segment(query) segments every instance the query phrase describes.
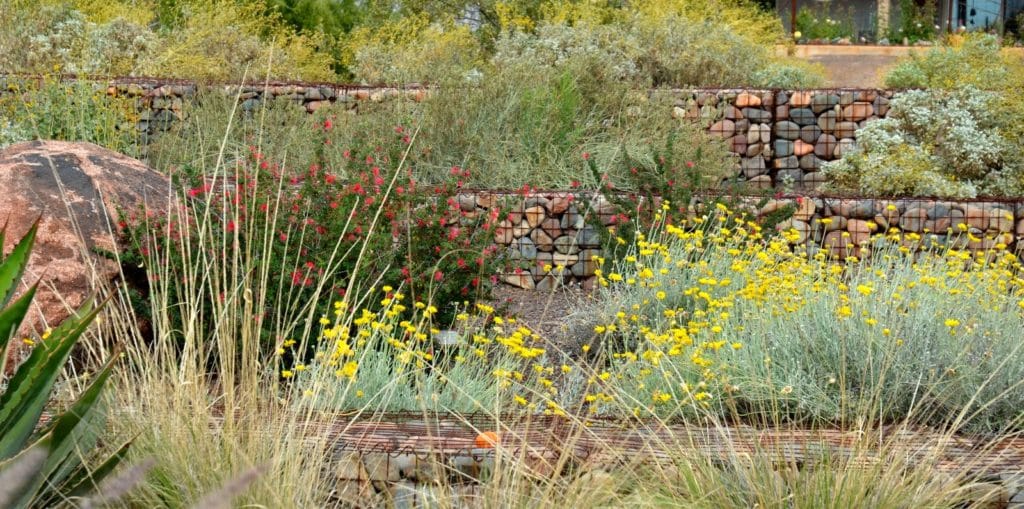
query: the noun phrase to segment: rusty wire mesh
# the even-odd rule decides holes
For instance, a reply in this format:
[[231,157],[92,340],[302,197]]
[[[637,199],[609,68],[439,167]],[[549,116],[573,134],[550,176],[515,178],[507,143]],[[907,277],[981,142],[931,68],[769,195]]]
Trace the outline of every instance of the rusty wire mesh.
[[[670,423],[653,419],[577,418],[548,415],[426,415],[414,412],[391,412],[364,418],[350,416],[309,423],[302,432],[332,443],[336,456],[357,458],[372,462],[384,462],[387,468],[411,469],[428,462],[455,465],[478,465],[499,455],[507,459],[524,462],[533,468],[568,464],[613,465],[639,461],[672,462],[687,458],[701,458],[725,462],[762,453],[773,463],[809,464],[829,458],[858,466],[871,466],[900,457],[909,464],[925,461],[939,471],[993,474],[1024,471],[1024,438],[1015,436],[1004,438],[957,436],[924,429],[916,430],[902,427],[882,428],[871,431],[814,430],[793,428],[705,427],[680,422]],[[480,440],[489,431],[498,443]]]

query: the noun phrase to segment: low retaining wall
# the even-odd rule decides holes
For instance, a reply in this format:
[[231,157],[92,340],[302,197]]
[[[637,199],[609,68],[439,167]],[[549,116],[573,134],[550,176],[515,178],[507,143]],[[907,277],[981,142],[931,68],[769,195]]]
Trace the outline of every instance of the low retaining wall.
[[[673,116],[703,121],[712,133],[723,138],[738,158],[737,175],[757,189],[780,187],[806,191],[817,189],[824,181],[819,171],[824,162],[836,159],[854,146],[857,130],[866,123],[886,116],[889,102],[899,92],[882,90],[827,89],[798,91],[725,89],[652,90],[651,95],[670,94]],[[311,113],[327,105],[340,105],[356,111],[359,103],[400,99],[422,101],[430,94],[429,89],[420,86],[398,87],[375,87],[322,83],[278,83],[243,85],[226,84],[204,85],[182,80],[139,79],[125,78],[89,82],[110,96],[133,99],[138,113],[134,126],[125,127],[139,131],[142,144],[170,128],[187,114],[187,104],[201,92],[216,90],[239,97],[241,111],[250,112],[266,101],[287,100]],[[0,75],[0,95],[14,93],[24,88],[25,82],[39,79]]]
[[738,175],[754,188],[763,189],[786,186],[794,189],[815,190],[825,182],[819,170],[825,162],[838,159],[855,146],[856,131],[868,122],[885,117],[889,109],[889,102],[897,92],[881,90],[814,90],[796,91],[746,90],[673,91],[676,97],[672,114],[678,118],[700,119],[709,124],[711,133],[724,139],[740,161]]
[[[904,199],[844,198],[793,196],[767,200],[759,197],[731,197],[724,201],[741,203],[736,207],[762,219],[782,209],[793,211],[791,216],[775,226],[794,248],[803,247],[810,256],[822,253],[837,261],[853,257],[865,259],[882,246],[897,244],[909,252],[931,247],[947,247],[971,251],[998,249],[1024,253],[1024,201],[958,201],[908,198]],[[522,195],[481,192],[460,194],[458,198],[462,211],[482,213],[501,200],[510,211],[495,231],[495,243],[505,247],[508,258],[519,266],[499,277],[504,283],[521,288],[547,290],[566,284],[594,287],[595,256],[602,256],[601,228],[630,220],[603,196],[584,193],[547,192]],[[702,213],[710,200],[698,198],[690,206],[690,214]]]

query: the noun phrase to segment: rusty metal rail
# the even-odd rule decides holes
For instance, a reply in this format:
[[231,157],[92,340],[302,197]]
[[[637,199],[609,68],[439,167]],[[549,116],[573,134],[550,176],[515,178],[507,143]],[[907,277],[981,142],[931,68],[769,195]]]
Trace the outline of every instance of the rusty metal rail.
[[[579,464],[604,465],[636,461],[669,462],[690,458],[702,458],[726,463],[758,456],[773,464],[811,465],[824,460],[865,467],[885,463],[926,466],[945,473],[967,473],[984,476],[1024,472],[1024,437],[1017,434],[998,438],[946,434],[934,430],[888,427],[867,431],[849,431],[833,429],[757,428],[746,426],[706,426],[641,419],[630,420],[602,418],[584,420],[548,415],[491,416],[486,414],[429,416],[404,412],[361,418],[346,416],[309,420],[301,428],[302,434],[316,440],[326,440],[339,455],[352,455],[400,462],[432,460],[454,465],[500,455],[550,466],[560,462]],[[494,447],[479,440],[484,432],[495,432],[499,443]]]

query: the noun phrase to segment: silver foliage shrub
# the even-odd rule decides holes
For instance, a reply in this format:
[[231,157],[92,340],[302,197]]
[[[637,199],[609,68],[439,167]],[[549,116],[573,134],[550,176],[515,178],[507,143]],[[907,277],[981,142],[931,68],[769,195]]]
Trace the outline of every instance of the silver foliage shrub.
[[880,196],[912,195],[969,198],[981,195],[1017,195],[1024,192],[1024,170],[1018,148],[1004,136],[1005,118],[999,114],[1000,95],[968,86],[953,91],[921,90],[903,92],[893,99],[888,118],[869,123],[857,133],[858,146],[841,159],[826,164],[823,169],[832,190]]

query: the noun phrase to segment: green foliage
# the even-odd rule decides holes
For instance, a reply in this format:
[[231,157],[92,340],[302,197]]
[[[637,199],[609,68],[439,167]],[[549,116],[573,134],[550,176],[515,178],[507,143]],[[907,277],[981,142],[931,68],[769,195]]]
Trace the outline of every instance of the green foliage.
[[0,71],[24,73],[73,73],[97,75],[150,75],[199,79],[238,79],[268,74],[279,78],[320,80],[333,78],[333,58],[323,51],[328,42],[320,32],[298,33],[263,3],[255,0],[223,0],[209,1],[187,0],[146,0],[109,2],[79,0],[74,2],[46,2],[41,6],[33,2],[17,1],[0,4]]
[[[96,448],[99,433],[104,427],[105,416],[99,397],[111,373],[113,362],[105,365],[69,409],[39,430],[40,420],[53,388],[75,344],[99,312],[100,308],[87,305],[74,316],[67,319],[39,343],[24,362],[18,366],[0,398],[0,476],[5,480],[4,489],[0,491],[0,506],[16,508],[33,506],[47,507],[87,493],[115,467],[125,452],[127,445],[103,461],[99,469],[89,470],[82,463],[82,453]],[[35,284],[14,302],[9,304],[24,272],[35,238],[38,225],[34,225],[6,257],[0,258],[0,301],[6,306],[0,313],[0,372],[6,371],[9,344],[28,311],[36,290]],[[1,244],[4,232],[0,232]]]
[[832,9],[832,2],[826,0],[815,8],[803,7],[798,11],[796,19],[796,30],[801,33],[801,38],[813,40],[818,39],[832,40],[839,38],[847,38],[855,36],[852,18],[852,8],[848,8],[844,11],[840,9]]
[[899,9],[901,24],[897,32],[893,35],[899,38],[906,38],[911,44],[920,41],[930,41],[935,39],[939,28],[935,25],[937,17],[936,0],[926,0],[921,6],[914,0],[900,0]]
[[60,81],[49,77],[38,80],[16,80],[10,77],[7,82],[7,93],[0,95],[0,112],[8,121],[7,135],[0,134],[0,144],[8,143],[28,139],[46,139],[89,142],[127,154],[139,154],[141,141],[136,126],[137,111],[133,100],[108,96],[104,85],[81,81]]
[[885,78],[885,86],[889,88],[927,88],[950,89],[968,85],[985,90],[1008,90],[1024,83],[1024,67],[1019,59],[1003,53],[996,37],[986,34],[969,34],[965,36],[953,36],[949,44],[930,48],[922,54],[914,53],[891,69]]
[[1019,153],[1019,146],[1003,135],[1001,117],[992,113],[999,107],[998,95],[968,87],[954,91],[907,91],[894,98],[887,118],[870,123],[858,132],[858,147],[839,160],[827,163],[823,169],[832,189],[876,196],[934,196],[966,198],[982,195],[1016,196],[1024,192],[1024,165]]
[[753,85],[806,86],[820,79],[820,74],[807,67],[789,66],[782,72],[772,69],[782,62],[774,56],[775,44],[783,37],[778,19],[761,13],[757,8],[745,2],[712,3],[701,0],[652,0],[623,6],[604,5],[593,11],[581,10],[577,2],[551,2],[536,12],[528,7],[496,4],[494,16],[499,31],[490,37],[454,23],[463,13],[428,9],[412,10],[405,16],[393,18],[378,26],[357,27],[347,40],[344,60],[359,81],[369,82],[422,81],[465,84],[468,77],[479,77],[474,82],[490,80],[525,61],[559,72],[586,57],[603,64],[586,68],[638,86],[678,86]]

